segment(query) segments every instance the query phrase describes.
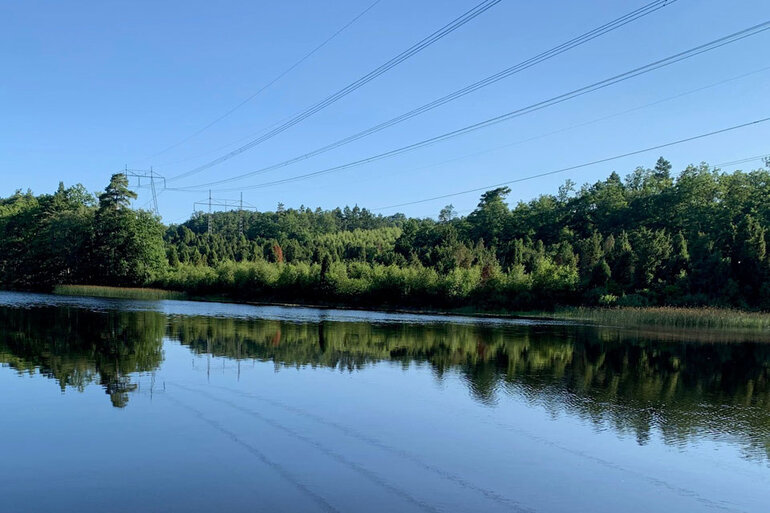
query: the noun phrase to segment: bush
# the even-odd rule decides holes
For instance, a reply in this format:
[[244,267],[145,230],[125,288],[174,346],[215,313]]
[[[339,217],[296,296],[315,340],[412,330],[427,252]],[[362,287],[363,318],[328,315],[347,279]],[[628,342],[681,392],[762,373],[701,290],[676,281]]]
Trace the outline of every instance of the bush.
[[605,307],[613,307],[617,305],[618,301],[618,297],[613,294],[605,294],[600,296],[598,302],[600,306]]

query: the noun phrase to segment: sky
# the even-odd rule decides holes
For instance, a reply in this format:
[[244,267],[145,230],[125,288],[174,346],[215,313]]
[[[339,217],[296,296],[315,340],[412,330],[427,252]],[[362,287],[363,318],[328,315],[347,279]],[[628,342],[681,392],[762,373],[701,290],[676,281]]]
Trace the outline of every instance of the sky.
[[[233,150],[352,83],[478,4],[482,0],[382,0],[298,66],[217,123],[190,137],[265,86],[373,4],[374,0],[286,1],[0,1],[0,198],[28,188],[37,193],[53,192],[60,181],[99,192],[120,169],[149,169],[171,179]],[[545,100],[769,20],[770,4],[767,0],[676,0],[657,12],[488,87],[371,136],[293,165],[212,188],[214,200],[240,200],[261,210],[274,210],[277,204],[329,208],[356,204],[387,216],[399,211],[411,216],[434,216],[449,202],[463,215],[477,206],[480,191],[391,209],[384,207],[482,187],[638,150],[770,116],[770,31],[534,113],[391,158],[295,182],[258,188],[252,186],[333,167],[398,148]],[[182,223],[209,193],[205,184],[282,162],[387,120],[525,60],[647,4],[652,0],[537,1],[503,0],[483,14],[352,93],[274,137],[218,165],[158,187],[158,207],[165,223]],[[511,185],[510,205],[556,191],[568,178],[580,185],[601,180],[614,170],[624,176],[638,166],[652,167],[661,154],[672,162],[675,172],[704,161],[713,165],[770,153],[770,122],[686,143]],[[141,188],[134,206],[148,209],[153,203],[148,189]],[[758,160],[738,166],[746,170],[763,166]]]

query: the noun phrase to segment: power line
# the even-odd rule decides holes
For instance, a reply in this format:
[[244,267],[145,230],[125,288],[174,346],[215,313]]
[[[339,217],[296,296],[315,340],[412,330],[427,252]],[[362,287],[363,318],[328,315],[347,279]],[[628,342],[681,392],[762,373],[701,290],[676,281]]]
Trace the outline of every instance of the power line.
[[238,210],[258,210],[257,206],[248,203],[233,199],[217,199],[212,197],[210,200],[206,199],[194,202],[193,207],[194,212],[202,211],[198,207],[204,207],[208,206],[212,208],[215,207],[221,207],[225,209]]
[[[770,154],[763,155],[756,155],[751,157],[747,157],[739,160],[715,164],[711,167],[718,168],[735,165],[758,160],[763,160],[770,158]],[[466,214],[476,209],[474,207],[469,209],[465,209],[461,211],[455,211],[454,214],[459,215]],[[395,206],[391,207],[382,207],[372,210],[378,210],[390,208],[395,208]]]
[[[732,82],[761,73],[769,71],[770,66],[761,68],[724,79],[651,102],[610,114],[543,133],[501,145],[434,163],[413,168],[406,172],[414,172],[441,166],[492,152],[497,151],[579,128],[589,126],[607,120],[654,106]],[[724,166],[760,159],[764,156],[757,156],[743,160],[729,163],[717,164],[717,167]],[[175,188],[170,190],[175,192],[198,193],[198,190]]]
[[[489,190],[489,188],[513,183],[513,181],[501,184],[493,185],[425,199],[404,203],[371,209],[373,211],[383,210],[416,204],[474,192],[478,192],[482,190]],[[762,154],[726,162],[714,164],[713,168],[720,168],[760,160],[770,159],[770,154]],[[606,162],[612,159],[619,159],[630,155],[630,153],[597,161],[580,165],[582,166],[589,166],[601,162]],[[454,212],[458,215],[466,214],[474,210],[474,208]],[[664,146],[660,146],[653,148],[649,148],[633,153],[635,154],[658,149]],[[670,146],[695,139],[691,138],[685,140],[672,142],[667,145]],[[542,175],[536,175],[517,180],[521,181],[534,179]],[[226,206],[230,207],[234,206],[235,200],[224,200],[228,202]],[[177,218],[171,224],[176,224],[186,216]],[[706,137],[720,132],[705,134],[696,137]],[[748,125],[740,125],[729,129],[736,129]],[[205,204],[205,201],[199,201],[193,205]],[[767,121],[768,119],[757,120],[757,123]],[[250,206],[240,208],[242,209],[257,208]],[[549,173],[553,174],[564,171],[558,170]]]
[[370,72],[314,105],[297,114],[284,123],[244,145],[220,157],[198,167],[170,178],[168,180],[177,180],[199,172],[214,166],[250,149],[279,134],[329,106],[413,56],[474,19],[501,1],[502,0],[485,0],[427,37]]
[[[413,172],[436,167],[519,145],[528,142],[588,126],[607,120],[677,99],[722,85],[770,70],[769,66],[718,81],[710,84],[686,91],[651,102],[587,121],[574,124],[559,129],[518,140],[512,142],[438,162],[410,169]],[[765,156],[756,156],[742,160],[720,164],[715,167],[732,165],[761,159]]]
[[257,170],[241,174],[236,176],[190,187],[208,187],[238,180],[288,166],[337,148],[376,133],[472,93],[482,88],[493,84],[593,40],[652,13],[672,3],[677,0],[657,0],[559,45],[483,79],[377,125],[301,155]]
[[499,183],[432,197],[413,201],[371,209],[374,211],[396,208],[448,198],[476,192],[485,191],[494,188],[513,184],[531,180],[608,162],[643,153],[673,146],[696,140],[701,139],[770,121],[770,116],[749,122],[678,140],[641,149],[580,164],[540,173]]
[[192,161],[211,154],[218,153],[222,150],[236,145],[244,141],[251,139],[257,135],[264,133],[291,118],[287,116],[270,125],[261,129],[255,133],[251,133],[234,141],[232,141],[197,154],[179,159],[158,163],[156,167],[163,167],[176,165]]
[[[648,103],[640,105],[621,111],[564,127],[555,130],[524,138],[508,143],[437,162],[408,169],[403,172],[411,173],[437,167],[508,148],[561,133],[595,124],[613,118],[654,106],[715,87],[770,70],[770,66],[748,72],[670,96]],[[763,156],[757,156],[738,161],[720,164],[716,164],[716,167],[731,165],[762,159]]]
[[179,146],[200,134],[215,124],[224,119],[257,96],[269,88],[295,69],[320,50],[357,21],[377,5],[382,0],[375,0],[374,2],[313,49],[251,95],[206,125],[190,135],[176,143],[150,156],[155,157],[165,153],[170,150]]
[[759,160],[765,161],[766,159],[770,158],[770,154],[763,154],[732,161],[720,163],[714,166],[718,168],[724,167],[728,167],[742,164]]
[[[307,179],[330,173],[347,169],[398,155],[434,144],[531,113],[613,85],[724,46],[763,32],[770,29],[770,21],[765,22],[668,57],[563,94],[483,121],[430,138],[379,154],[355,161],[321,170],[263,183],[232,189],[220,189],[220,191],[245,190],[263,188]],[[174,188],[169,190],[192,190],[201,186]]]

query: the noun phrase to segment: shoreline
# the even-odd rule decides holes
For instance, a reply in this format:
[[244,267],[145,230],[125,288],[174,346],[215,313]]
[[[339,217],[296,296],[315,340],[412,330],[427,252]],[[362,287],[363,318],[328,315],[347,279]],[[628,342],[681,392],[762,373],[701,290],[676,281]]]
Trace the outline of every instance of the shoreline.
[[214,302],[258,306],[271,306],[291,308],[310,308],[324,310],[377,311],[386,313],[442,316],[456,316],[486,318],[538,320],[577,320],[554,316],[554,312],[501,312],[457,309],[459,310],[420,309],[405,307],[394,307],[386,305],[364,306],[358,307],[350,304],[334,303],[313,303],[243,300],[224,295],[195,295],[184,292],[154,288],[98,286],[86,285],[59,285],[49,293],[57,295],[121,299],[166,300],[180,300],[202,302]]
[[456,309],[452,310],[422,309],[384,305],[360,307],[349,304],[323,304],[291,302],[242,300],[224,295],[213,295],[197,296],[182,292],[151,288],[133,288],[81,285],[61,285],[54,288],[53,294],[62,295],[155,300],[169,299],[205,302],[217,302],[258,306],[298,307],[358,311],[378,311],[390,313],[443,316],[463,316],[468,317],[554,321],[575,321],[593,325],[626,328],[666,328],[716,330],[770,330],[770,313],[714,307],[674,307],[666,306],[644,307],[621,307],[609,308],[580,306],[558,307],[553,311],[486,311],[474,309]]

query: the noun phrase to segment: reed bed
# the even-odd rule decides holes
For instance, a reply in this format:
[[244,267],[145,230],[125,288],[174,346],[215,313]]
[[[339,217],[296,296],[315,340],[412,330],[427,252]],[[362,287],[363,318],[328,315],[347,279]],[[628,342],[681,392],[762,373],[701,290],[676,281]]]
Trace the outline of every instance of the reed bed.
[[560,310],[554,313],[554,317],[565,319],[588,321],[604,325],[622,326],[626,327],[635,326],[652,326],[686,328],[719,329],[741,329],[764,330],[770,329],[770,313],[764,312],[751,312],[733,309],[717,308],[648,307],[608,308],[597,308],[577,307]]
[[168,299],[186,299],[186,293],[152,288],[139,288],[117,287],[86,285],[57,285],[54,290],[55,294],[63,295],[86,296],[125,299],[157,300]]

